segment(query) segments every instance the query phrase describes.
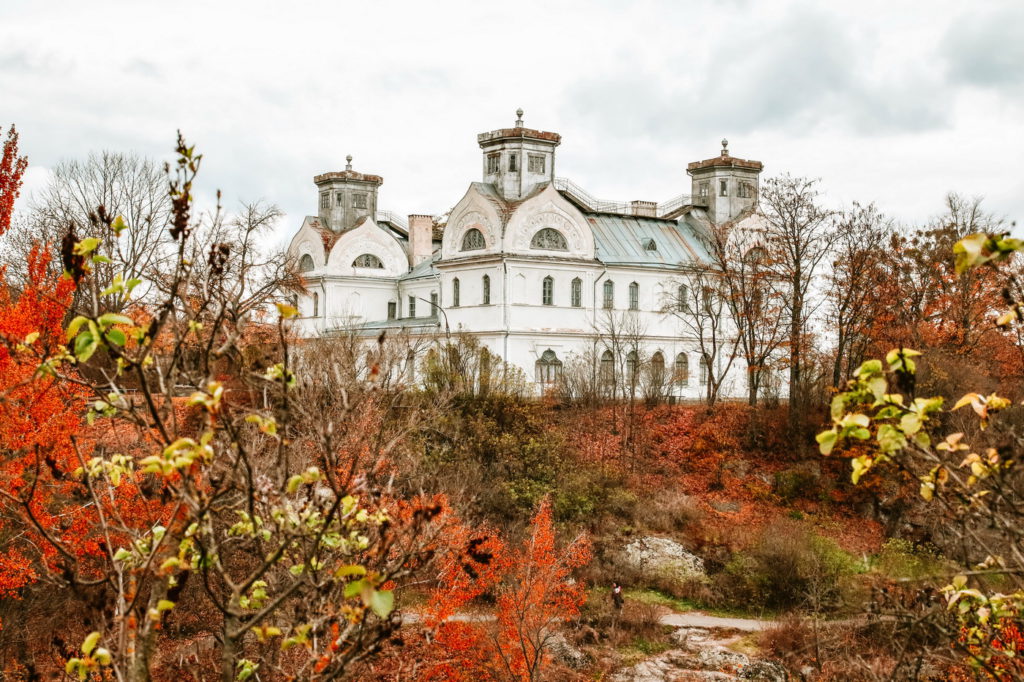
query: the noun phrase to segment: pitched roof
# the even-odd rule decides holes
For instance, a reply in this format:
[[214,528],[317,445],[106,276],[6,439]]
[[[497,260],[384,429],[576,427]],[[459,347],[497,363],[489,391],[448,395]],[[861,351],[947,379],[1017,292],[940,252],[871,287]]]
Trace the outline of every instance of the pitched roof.
[[[674,267],[685,266],[710,257],[700,240],[694,226],[682,220],[668,220],[646,217],[587,212],[585,216],[592,229],[595,239],[597,259],[606,264],[633,265],[653,267]],[[651,241],[655,249],[650,249]]]

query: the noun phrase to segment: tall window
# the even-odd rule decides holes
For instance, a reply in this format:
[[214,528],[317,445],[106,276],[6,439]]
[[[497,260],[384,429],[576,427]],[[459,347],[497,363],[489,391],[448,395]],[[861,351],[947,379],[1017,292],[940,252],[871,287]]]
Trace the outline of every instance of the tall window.
[[416,297],[411,295],[408,298],[408,317],[412,318],[416,318]]
[[708,360],[706,355],[702,355],[699,362],[700,376],[700,385],[705,385],[708,383],[709,365]]
[[462,251],[481,250],[486,247],[485,239],[481,231],[475,228],[472,228],[466,232],[462,242]]
[[387,305],[387,320],[394,320],[397,315],[397,303],[394,301],[389,301]]
[[518,154],[514,153],[509,155],[509,159],[508,168],[509,172],[518,172]]
[[366,268],[383,269],[383,263],[378,257],[372,254],[362,254],[355,259],[352,264],[353,267],[362,268]]
[[555,382],[561,374],[562,368],[562,362],[557,357],[554,351],[547,349],[537,361],[535,366],[536,376],[536,382],[544,384],[550,384]]
[[341,192],[337,192],[335,196],[335,205],[338,207],[344,207],[344,194]]
[[452,306],[457,308],[460,304],[460,282],[458,278],[454,278],[452,284]]
[[482,303],[485,305],[489,305],[491,301],[491,296],[490,285],[491,283],[489,275],[484,274],[482,278]]
[[653,385],[657,387],[662,386],[665,380],[665,361],[664,356],[659,350],[651,357],[651,380]]
[[315,266],[312,257],[308,254],[304,254],[301,258],[299,264],[299,268],[300,272],[307,272],[313,270]]
[[542,301],[543,305],[553,305],[553,277],[548,276],[543,279],[542,288]]
[[430,313],[432,317],[437,315],[438,301],[438,292],[431,292],[430,297],[431,305],[431,309]]
[[634,351],[630,351],[627,356],[626,361],[626,369],[627,377],[631,385],[636,385],[639,377],[639,359],[638,354]]
[[603,308],[608,309],[612,309],[614,306],[614,283],[610,280],[605,280],[603,287]]
[[493,174],[498,173],[499,167],[499,154],[490,154],[487,158],[487,174]]
[[319,307],[319,300],[318,293],[314,292],[312,296],[313,309],[312,314],[313,317],[318,317]]
[[725,180],[721,180],[720,183],[720,196],[727,196],[727,181]]
[[582,307],[582,281],[579,277],[572,279],[571,286],[571,305],[574,307]]
[[639,286],[637,282],[632,282],[629,286],[629,310],[638,310],[639,306],[638,304],[639,298]]
[[614,357],[610,350],[605,350],[601,356],[600,365],[600,380],[602,384],[611,385],[614,381],[614,377],[615,373],[614,368]]
[[702,292],[702,304],[704,312],[708,314],[712,314],[714,301],[713,298],[713,290],[709,287],[705,287]]
[[550,228],[543,228],[534,235],[531,241],[531,248],[546,250],[553,250],[568,251],[566,238],[557,230]]
[[320,195],[320,206],[323,210],[330,207],[330,194],[326,192]]
[[675,382],[684,387],[688,386],[689,376],[689,366],[688,355],[685,353],[679,353],[676,357],[675,361],[674,374]]
[[677,309],[681,312],[690,312],[690,306],[688,297],[689,295],[688,287],[684,284],[679,286],[677,292]]

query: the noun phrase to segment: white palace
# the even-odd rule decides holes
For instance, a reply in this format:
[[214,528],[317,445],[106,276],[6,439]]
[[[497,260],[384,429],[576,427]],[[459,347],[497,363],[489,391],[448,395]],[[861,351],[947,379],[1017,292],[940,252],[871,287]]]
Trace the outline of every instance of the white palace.
[[[694,338],[689,338],[679,319],[662,311],[684,272],[708,257],[699,235],[711,224],[729,221],[740,227],[758,219],[753,215],[762,163],[732,157],[724,140],[720,156],[688,164],[689,192],[663,203],[645,201],[613,202],[595,199],[569,180],[555,176],[556,151],[561,135],[524,127],[521,109],[514,126],[478,134],[482,174],[444,218],[412,214],[406,219],[377,207],[382,177],[353,171],[350,156],[345,170],[316,175],[319,215],[306,217],[288,248],[308,287],[299,303],[301,332],[306,335],[327,335],[355,327],[374,337],[383,329],[403,328],[412,333],[462,332],[471,334],[506,363],[520,367],[543,388],[575,353],[611,361],[610,350],[602,347],[598,332],[614,317],[630,316],[643,333],[644,359],[671,379],[666,394],[695,400],[704,394],[705,368]],[[745,397],[745,367],[738,357],[723,384],[722,397]]]

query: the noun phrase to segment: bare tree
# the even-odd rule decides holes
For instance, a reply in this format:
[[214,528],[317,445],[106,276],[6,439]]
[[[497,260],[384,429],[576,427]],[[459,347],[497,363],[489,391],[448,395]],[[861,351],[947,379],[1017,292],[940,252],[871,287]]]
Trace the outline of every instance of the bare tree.
[[866,206],[854,203],[852,208],[839,215],[836,225],[836,240],[832,266],[828,279],[829,291],[825,320],[836,335],[836,349],[832,374],[832,386],[839,389],[851,377],[851,373],[864,359],[868,347],[867,328],[877,311],[871,303],[878,298],[872,294],[878,282],[882,280],[882,264],[884,256],[877,246],[885,242],[885,235],[892,230],[891,224],[872,203]]
[[694,340],[700,355],[700,367],[701,377],[705,382],[705,400],[709,406],[713,406],[719,398],[727,377],[737,356],[739,340],[731,319],[731,291],[726,277],[713,264],[694,268],[673,282],[672,290],[666,295],[663,306],[663,312],[677,318],[684,335]]
[[819,302],[814,299],[813,285],[815,276],[828,255],[836,238],[830,219],[833,213],[820,206],[816,180],[787,175],[767,180],[760,195],[759,214],[764,222],[766,242],[775,276],[782,282],[783,299],[788,326],[789,361],[790,429],[795,433],[807,406],[807,395],[803,388],[804,342],[807,337],[808,323]]
[[[5,261],[15,265],[14,275],[22,274],[18,270],[27,260],[27,255],[37,242],[56,250],[70,229],[77,239],[92,237],[105,239],[105,256],[112,262],[95,264],[97,274],[103,281],[112,281],[115,275],[120,275],[123,281],[138,279],[148,281],[163,266],[168,264],[173,251],[167,228],[171,209],[166,176],[159,164],[136,154],[105,151],[91,154],[84,160],[65,160],[54,167],[49,185],[30,201],[28,214],[5,236],[1,247]],[[99,302],[105,311],[121,312],[127,303],[126,297],[120,292],[99,295]],[[119,216],[127,227],[117,239],[112,239],[108,227]],[[50,267],[60,269],[60,258],[54,258]],[[76,300],[76,309],[84,305],[80,296]]]

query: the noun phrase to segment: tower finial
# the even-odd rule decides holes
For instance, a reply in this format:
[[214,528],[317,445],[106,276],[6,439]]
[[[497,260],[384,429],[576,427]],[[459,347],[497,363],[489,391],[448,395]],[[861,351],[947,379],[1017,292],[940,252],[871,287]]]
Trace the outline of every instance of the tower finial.
[[347,162],[345,170],[347,171],[351,171],[352,169],[352,164],[353,156],[350,154],[346,156],[346,162]]
[[728,140],[724,137],[721,142],[722,146],[721,156],[726,158],[729,154],[728,149]]
[[520,128],[524,126],[523,117],[524,112],[522,108],[516,109],[517,119],[515,123],[515,127]]

